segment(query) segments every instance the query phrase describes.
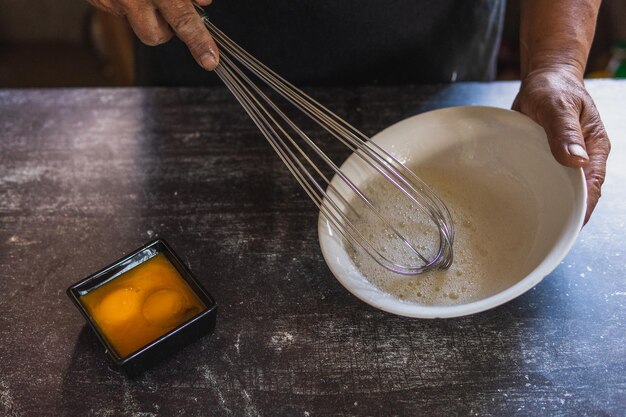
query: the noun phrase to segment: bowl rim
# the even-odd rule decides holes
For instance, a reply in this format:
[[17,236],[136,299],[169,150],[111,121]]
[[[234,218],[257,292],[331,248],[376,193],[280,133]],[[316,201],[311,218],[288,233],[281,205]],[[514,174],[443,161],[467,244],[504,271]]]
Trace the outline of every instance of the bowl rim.
[[[565,228],[561,233],[558,240],[559,251],[548,256],[523,278],[511,286],[497,293],[483,299],[464,304],[445,306],[440,305],[432,306],[418,304],[395,299],[391,303],[384,299],[377,301],[368,298],[351,285],[343,273],[332,260],[324,243],[324,238],[330,238],[324,230],[330,226],[322,214],[318,214],[318,239],[323,257],[333,276],[352,294],[362,301],[381,310],[401,316],[417,318],[449,318],[465,316],[485,311],[501,305],[521,295],[531,289],[557,268],[573,246],[583,225],[586,211],[587,191],[585,176],[582,168],[578,168],[572,185],[574,189],[574,208],[572,212],[572,218],[576,219],[575,224]],[[434,114],[439,113],[463,111],[468,109],[482,111],[489,113],[515,114],[526,119],[528,123],[537,124],[524,114],[508,109],[489,106],[452,106],[433,110],[408,117],[393,124],[371,137],[372,142],[379,140],[384,133],[400,124],[409,123],[418,118],[430,117]],[[341,166],[342,169],[346,163],[352,156],[351,154]]]

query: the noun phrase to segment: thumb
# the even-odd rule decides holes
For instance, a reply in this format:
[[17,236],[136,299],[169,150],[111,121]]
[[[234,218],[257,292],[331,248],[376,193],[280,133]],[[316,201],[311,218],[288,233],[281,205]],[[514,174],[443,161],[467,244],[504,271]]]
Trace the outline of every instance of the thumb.
[[517,94],[517,95],[515,98],[511,107],[512,110],[523,113],[523,111],[521,103],[521,94]]
[[551,150],[556,160],[563,165],[576,168],[586,165],[589,159],[580,122],[580,111],[575,108],[568,109],[560,109],[545,113],[541,117],[540,124],[545,130]]

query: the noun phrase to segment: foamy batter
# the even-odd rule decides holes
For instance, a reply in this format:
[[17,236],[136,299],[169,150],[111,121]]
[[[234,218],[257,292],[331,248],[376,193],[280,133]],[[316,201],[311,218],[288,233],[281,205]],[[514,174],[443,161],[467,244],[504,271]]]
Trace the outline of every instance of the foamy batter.
[[[454,262],[448,270],[435,270],[416,276],[406,276],[393,273],[379,265],[361,249],[348,248],[348,251],[356,267],[370,282],[381,290],[405,301],[429,305],[448,305],[461,304],[482,299],[509,287],[528,273],[530,268],[527,264],[528,253],[536,234],[537,224],[532,193],[511,175],[503,172],[493,172],[481,167],[457,167],[446,164],[446,166],[422,166],[415,168],[409,167],[439,195],[449,208],[455,228],[454,253]],[[407,211],[407,200],[388,182],[378,176],[375,181],[365,185],[366,195],[392,219],[397,219],[396,227],[404,234],[414,236],[418,245],[435,249],[436,244],[425,215],[415,210]],[[380,247],[384,247],[387,254],[401,258],[407,254],[400,243],[394,243],[384,226],[371,215],[358,218],[351,213],[351,220]],[[356,206],[359,213],[368,213],[359,201],[353,200],[352,204]]]

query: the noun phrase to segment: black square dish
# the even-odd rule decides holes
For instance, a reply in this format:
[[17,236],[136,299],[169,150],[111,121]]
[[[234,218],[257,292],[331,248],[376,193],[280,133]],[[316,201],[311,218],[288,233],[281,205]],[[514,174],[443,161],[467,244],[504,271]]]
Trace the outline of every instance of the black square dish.
[[[169,356],[175,352],[206,334],[212,332],[215,326],[217,309],[216,302],[163,239],[156,239],[125,257],[69,287],[67,293],[96,334],[112,361],[130,375],[135,375]],[[105,301],[101,301],[97,311],[87,295],[97,290],[103,293],[106,300],[106,289],[116,288],[115,293],[137,291],[128,278],[137,276],[141,270],[143,282],[148,283],[151,278],[146,269],[150,260],[171,264],[182,280],[178,279],[180,288],[194,300],[195,306],[191,309],[186,310],[187,317],[180,323],[170,321],[163,333],[136,348],[130,347],[132,351],[124,353],[115,340],[125,341],[133,338],[139,332],[132,328],[134,322],[120,322],[124,332],[113,333],[108,326],[112,317],[116,320],[124,320],[127,309],[126,297],[121,299],[124,303],[115,305],[107,310],[103,307]],[[168,290],[159,289],[155,284],[152,294],[141,299],[141,303],[137,302],[132,314],[147,322],[151,326],[149,319],[157,318],[170,308],[177,312],[181,309],[180,304],[154,294]],[[104,316],[93,313],[106,310],[111,316]],[[128,288],[119,286],[124,282],[130,282]],[[151,315],[146,319],[146,307],[152,307],[148,311]],[[144,336],[150,338],[150,333],[146,332]],[[99,293],[90,294],[91,299]],[[142,265],[144,269],[134,269]],[[149,304],[147,300],[154,300]]]

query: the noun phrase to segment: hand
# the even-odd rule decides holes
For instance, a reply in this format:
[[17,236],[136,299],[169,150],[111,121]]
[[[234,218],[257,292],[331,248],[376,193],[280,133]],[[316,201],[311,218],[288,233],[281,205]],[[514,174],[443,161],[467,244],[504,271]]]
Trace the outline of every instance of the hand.
[[526,114],[545,129],[552,153],[558,162],[569,167],[582,167],[584,171],[588,190],[587,206],[585,224],[587,223],[601,195],[601,188],[605,178],[606,164],[611,145],[603,124],[593,101],[584,86],[582,79],[566,68],[540,69],[530,72],[523,81],[519,92],[511,108]]
[[[219,58],[217,46],[205,27],[190,0],[87,0],[93,5],[107,12],[118,15],[125,15],[129,23],[140,40],[145,44],[153,46],[167,42],[175,34],[186,44],[194,58],[200,66],[208,70],[213,70],[218,64]],[[204,6],[211,4],[212,0],[196,0],[197,5]]]

